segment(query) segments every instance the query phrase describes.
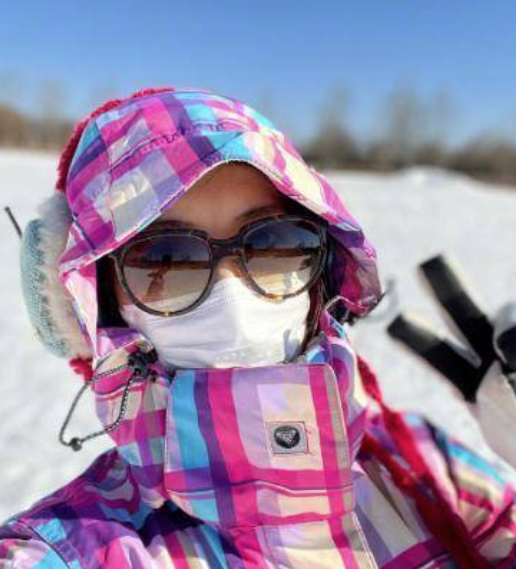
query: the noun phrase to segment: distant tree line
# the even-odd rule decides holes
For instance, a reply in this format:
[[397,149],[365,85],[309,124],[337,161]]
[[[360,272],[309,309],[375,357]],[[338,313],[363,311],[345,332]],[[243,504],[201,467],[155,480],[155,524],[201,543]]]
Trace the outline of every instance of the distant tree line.
[[318,122],[314,135],[299,147],[305,159],[319,168],[350,169],[388,171],[415,165],[429,165],[459,171],[487,181],[516,185],[516,112],[514,124],[507,125],[506,131],[478,135],[461,144],[452,147],[449,143],[451,133],[457,120],[458,111],[447,93],[443,91],[425,102],[415,90],[402,86],[394,89],[385,102],[377,123],[376,131],[365,140],[357,135],[350,126],[348,107],[349,97],[345,89],[338,87],[329,93],[318,116]]
[[11,107],[5,104],[0,104],[0,146],[7,147],[17,147],[52,150],[56,150],[62,147],[71,133],[73,125],[72,121],[61,119],[57,117],[47,118],[31,118]]
[[[427,165],[456,170],[485,180],[516,185],[516,137],[509,136],[511,132],[479,135],[452,148],[448,142],[458,114],[454,103],[444,91],[429,100],[423,100],[414,89],[402,86],[394,89],[384,103],[376,123],[376,129],[366,137],[356,133],[350,125],[349,94],[344,87],[338,86],[328,92],[325,101],[316,115],[316,127],[311,138],[295,144],[306,160],[319,169],[348,169],[389,171],[414,165]],[[14,103],[17,88],[0,76],[0,146],[30,148],[60,151],[72,132],[74,121],[63,116],[64,98],[62,86],[55,82],[46,83],[40,95],[40,111],[37,116],[31,116],[19,110]],[[271,102],[268,97],[258,108],[274,120],[275,108],[269,113]]]
[[[67,112],[68,100],[65,86],[58,79],[50,77],[43,78],[37,85],[27,85],[22,77],[16,71],[8,70],[0,70],[0,147],[10,147],[40,149],[52,151],[58,151],[62,149],[72,132],[75,121]],[[107,94],[112,95],[112,85],[105,85],[101,87],[96,86],[89,92],[85,94],[87,104],[91,106],[96,105]],[[30,107],[35,110],[31,113],[21,111],[22,103],[26,103],[30,99]]]

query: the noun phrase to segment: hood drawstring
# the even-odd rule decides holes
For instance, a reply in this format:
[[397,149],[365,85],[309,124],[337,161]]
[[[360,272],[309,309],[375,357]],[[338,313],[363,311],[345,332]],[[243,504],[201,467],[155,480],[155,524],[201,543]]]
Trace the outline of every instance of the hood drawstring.
[[[61,428],[59,435],[59,442],[66,446],[70,446],[75,451],[80,451],[85,441],[110,432],[118,427],[125,414],[129,389],[136,380],[145,381],[150,374],[152,380],[156,377],[157,372],[149,367],[157,360],[156,351],[144,352],[139,348],[129,355],[126,363],[105,371],[97,373],[86,379],[84,384],[74,399]],[[125,386],[118,416],[114,422],[101,430],[91,433],[84,437],[74,437],[68,441],[65,441],[63,435],[80,398],[84,392],[90,385],[107,376],[118,372],[127,368],[132,368],[133,370]]]

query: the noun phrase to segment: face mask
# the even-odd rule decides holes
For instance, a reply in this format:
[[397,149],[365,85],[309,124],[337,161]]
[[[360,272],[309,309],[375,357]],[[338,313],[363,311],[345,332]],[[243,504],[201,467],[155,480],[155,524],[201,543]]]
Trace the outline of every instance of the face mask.
[[149,314],[133,304],[121,306],[120,313],[129,326],[142,333],[154,345],[160,361],[168,371],[178,368],[188,368],[258,366],[291,361],[296,356],[305,335],[310,304],[310,296],[308,290],[296,296],[277,301],[263,297],[248,287],[241,278],[231,277],[217,281],[206,299],[192,311],[180,315],[164,317]]

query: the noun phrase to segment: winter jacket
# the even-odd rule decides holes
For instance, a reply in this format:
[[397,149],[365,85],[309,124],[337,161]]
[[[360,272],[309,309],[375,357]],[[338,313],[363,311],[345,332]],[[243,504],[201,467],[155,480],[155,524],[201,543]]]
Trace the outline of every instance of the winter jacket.
[[[211,167],[233,160],[245,160],[262,169],[282,192],[327,220],[336,247],[326,269],[333,294],[340,294],[348,310],[365,317],[381,296],[375,249],[324,176],[305,164],[289,140],[267,119],[240,101],[204,89],[167,89],[144,92],[107,105],[83,121],[61,162],[58,191],[65,190],[72,217],[66,247],[59,260],[59,278],[70,297],[94,375],[89,379],[98,417],[115,444],[75,479],[0,525],[0,568],[205,568],[371,568],[395,569],[477,567],[516,568],[516,489],[486,460],[418,415],[395,413],[385,405],[373,373],[353,347],[347,329],[327,309],[321,316],[319,331],[302,355],[292,362],[256,367],[180,369],[170,375],[152,356],[152,345],[143,335],[127,327],[102,327],[99,322],[95,261],[132,237],[154,220]],[[281,445],[281,433],[286,430],[297,438],[295,446]]]

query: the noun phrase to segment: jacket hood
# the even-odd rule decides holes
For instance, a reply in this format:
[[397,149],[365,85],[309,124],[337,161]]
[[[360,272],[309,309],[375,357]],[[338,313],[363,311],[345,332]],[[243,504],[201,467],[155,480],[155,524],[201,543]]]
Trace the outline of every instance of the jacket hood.
[[333,237],[334,252],[326,267],[331,296],[341,295],[346,308],[358,316],[364,316],[377,304],[382,295],[375,250],[354,218],[324,176],[306,163],[288,138],[268,119],[245,103],[207,89],[187,88],[163,88],[138,92],[125,99],[108,102],[77,125],[73,136],[62,154],[57,190],[65,192],[72,219],[65,249],[59,259],[59,278],[69,293],[83,335],[95,362],[121,347],[146,340],[140,333],[127,327],[100,327],[98,323],[97,274],[95,261],[120,246],[159,217],[163,211],[183,195],[205,173],[219,164],[234,161],[248,162],[265,173],[280,192],[304,206],[329,222],[329,235]]

